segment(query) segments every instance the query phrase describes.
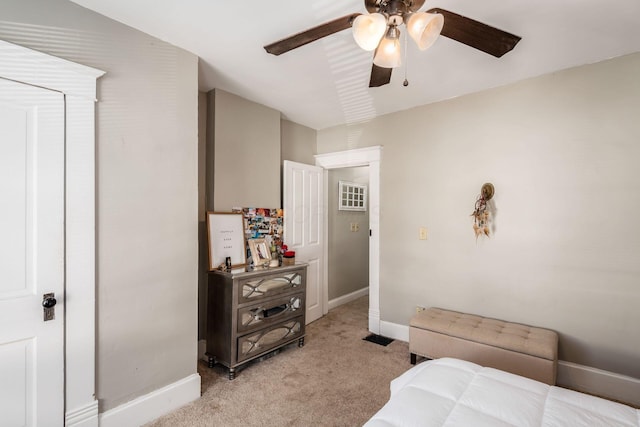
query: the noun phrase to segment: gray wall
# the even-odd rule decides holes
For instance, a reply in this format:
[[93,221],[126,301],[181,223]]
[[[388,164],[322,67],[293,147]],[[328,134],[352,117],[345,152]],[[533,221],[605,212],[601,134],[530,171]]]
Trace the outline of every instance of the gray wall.
[[[344,126],[318,131],[318,149],[320,153],[346,149],[350,135],[362,146],[384,145],[381,167],[381,263],[380,294],[381,318],[385,321],[407,325],[416,305],[437,306],[552,328],[560,333],[560,359],[640,378],[640,284],[640,235],[637,216],[640,211],[640,175],[637,168],[640,157],[640,84],[640,53],[516,83],[512,85],[389,115],[359,126]],[[470,216],[481,186],[485,181],[495,184],[496,230],[493,237],[475,240]],[[420,226],[429,228],[429,240],[417,240]]]
[[[368,166],[330,170],[328,174],[328,266],[328,297],[330,301],[368,287],[369,283],[369,234],[369,209],[364,212],[338,210],[339,180],[368,185],[369,181],[369,175]],[[351,223],[356,223],[360,226],[358,231],[351,231]]]
[[197,335],[197,183],[197,57],[67,1],[59,0],[3,0],[0,4],[0,39],[106,71],[106,75],[98,81],[99,102],[96,107],[97,143],[97,397],[103,411],[196,373]]

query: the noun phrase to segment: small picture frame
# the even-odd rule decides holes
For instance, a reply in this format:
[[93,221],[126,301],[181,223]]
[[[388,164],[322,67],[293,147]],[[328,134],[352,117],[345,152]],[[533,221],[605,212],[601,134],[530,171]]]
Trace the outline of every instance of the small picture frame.
[[209,258],[209,271],[215,270],[221,265],[226,263],[226,258],[229,257],[232,264],[232,268],[244,266],[246,263],[246,250],[244,234],[244,225],[242,213],[218,212],[209,212],[207,214],[207,223]]
[[252,258],[255,266],[265,266],[270,264],[271,258],[271,253],[265,239],[250,239],[248,240]]

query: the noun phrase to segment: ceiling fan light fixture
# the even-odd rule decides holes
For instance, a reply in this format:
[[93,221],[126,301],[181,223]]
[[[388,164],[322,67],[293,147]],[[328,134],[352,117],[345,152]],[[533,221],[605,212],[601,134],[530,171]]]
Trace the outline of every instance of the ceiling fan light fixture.
[[390,26],[384,38],[380,42],[375,52],[373,61],[375,65],[385,68],[394,68],[401,65],[401,48],[399,39],[400,35],[400,32],[396,26]]
[[356,42],[363,50],[370,51],[374,50],[378,45],[386,30],[386,19],[384,15],[380,13],[373,13],[366,15],[360,15],[356,17],[352,25],[353,36]]
[[434,13],[419,12],[411,15],[406,25],[409,34],[421,50],[425,50],[431,46],[437,39],[440,34],[444,24],[444,18],[442,14]]

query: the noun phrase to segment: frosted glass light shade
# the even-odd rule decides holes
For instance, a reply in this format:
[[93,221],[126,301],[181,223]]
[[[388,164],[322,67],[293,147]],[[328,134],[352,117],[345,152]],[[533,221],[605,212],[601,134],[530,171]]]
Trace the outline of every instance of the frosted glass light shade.
[[444,15],[422,12],[412,14],[407,23],[407,30],[412,38],[421,50],[425,50],[431,46],[437,39],[443,27],[444,21]]
[[381,40],[377,49],[376,50],[373,62],[376,66],[387,68],[394,68],[401,65],[401,51],[399,39],[399,31],[396,30],[397,37],[390,37],[389,34]]
[[386,29],[386,18],[381,13],[373,13],[366,15],[359,15],[354,21],[352,25],[353,36],[357,44],[363,49],[367,51],[372,51],[377,47]]

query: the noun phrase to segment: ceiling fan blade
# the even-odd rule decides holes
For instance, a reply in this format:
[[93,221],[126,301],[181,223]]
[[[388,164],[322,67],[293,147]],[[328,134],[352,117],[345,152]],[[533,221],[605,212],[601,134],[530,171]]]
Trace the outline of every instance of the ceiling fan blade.
[[430,13],[441,13],[444,17],[444,26],[441,32],[442,35],[479,50],[499,58],[508,52],[512,50],[521,39],[520,37],[452,12],[438,8],[434,8],[426,11]]
[[286,38],[264,46],[265,51],[274,55],[280,55],[294,49],[335,33],[351,27],[354,19],[361,13],[354,13],[333,20]]
[[392,68],[388,68],[380,67],[372,63],[372,68],[370,80],[369,87],[377,87],[385,85],[390,82],[392,72]]

